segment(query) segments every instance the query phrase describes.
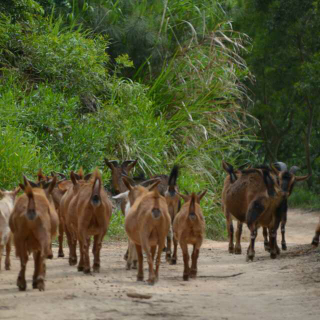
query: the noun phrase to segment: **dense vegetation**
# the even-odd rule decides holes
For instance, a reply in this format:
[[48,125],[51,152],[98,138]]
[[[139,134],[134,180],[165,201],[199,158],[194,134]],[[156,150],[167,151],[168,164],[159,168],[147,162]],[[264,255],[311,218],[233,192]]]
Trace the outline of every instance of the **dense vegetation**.
[[[41,166],[46,173],[52,170],[67,172],[83,166],[86,171],[98,166],[103,170],[105,180],[109,180],[110,172],[103,166],[103,159],[139,159],[136,174],[168,173],[174,163],[181,165],[180,188],[197,191],[206,188],[210,190],[203,203],[209,237],[222,237],[224,232],[224,219],[221,213],[220,196],[224,176],[221,171],[221,158],[240,164],[248,160],[254,162],[281,160],[307,168],[314,168],[319,160],[317,144],[318,97],[315,93],[319,77],[319,19],[318,15],[319,1],[305,1],[302,9],[297,0],[279,1],[176,0],[172,1],[132,0],[2,0],[0,7],[0,187],[11,188],[19,182],[23,173],[31,178]],[[114,215],[111,229],[117,233],[122,218]],[[296,144],[297,138],[303,135],[305,143]]]

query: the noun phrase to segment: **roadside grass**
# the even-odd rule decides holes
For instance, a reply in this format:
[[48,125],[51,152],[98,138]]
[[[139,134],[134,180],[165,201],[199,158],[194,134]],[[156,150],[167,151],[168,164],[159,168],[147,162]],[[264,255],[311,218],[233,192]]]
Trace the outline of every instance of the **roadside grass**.
[[289,199],[289,208],[298,208],[316,211],[316,210],[320,210],[320,195],[303,187],[296,187],[293,192]]

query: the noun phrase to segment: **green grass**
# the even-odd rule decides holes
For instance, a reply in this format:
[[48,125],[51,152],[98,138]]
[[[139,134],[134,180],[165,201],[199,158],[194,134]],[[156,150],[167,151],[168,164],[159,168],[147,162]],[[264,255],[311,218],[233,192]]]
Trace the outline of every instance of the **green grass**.
[[289,203],[288,201],[289,208],[296,208],[312,210],[320,210],[320,198],[319,194],[314,193],[314,192],[302,187],[296,187],[293,192],[289,199]]

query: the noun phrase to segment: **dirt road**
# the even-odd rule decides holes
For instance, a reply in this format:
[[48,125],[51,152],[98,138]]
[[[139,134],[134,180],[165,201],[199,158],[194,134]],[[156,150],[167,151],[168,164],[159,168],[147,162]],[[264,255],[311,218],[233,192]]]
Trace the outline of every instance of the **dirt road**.
[[[310,244],[320,213],[304,213],[296,210],[290,212],[287,230],[288,251],[281,254],[279,259],[272,261],[263,249],[262,242],[258,241],[255,261],[248,263],[244,260],[247,243],[243,242],[243,255],[232,255],[227,252],[227,242],[205,241],[200,254],[198,270],[198,279],[187,282],[182,281],[183,265],[180,252],[177,266],[171,266],[163,262],[160,268],[160,281],[154,286],[136,282],[136,270],[126,271],[123,259],[126,243],[105,243],[102,252],[101,274],[88,275],[77,272],[75,267],[68,266],[67,258],[47,261],[46,292],[41,292],[32,289],[31,280],[33,269],[33,261],[29,260],[27,271],[28,288],[26,292],[19,292],[16,286],[16,279],[19,268],[18,260],[12,255],[12,271],[1,271],[0,276],[0,319],[70,320],[135,319],[202,319],[271,320],[320,319],[320,249],[312,250]],[[126,292],[133,292],[151,294],[152,298],[148,300],[129,298]],[[147,266],[145,262],[145,278],[147,275]],[[248,237],[245,233],[244,240]]]

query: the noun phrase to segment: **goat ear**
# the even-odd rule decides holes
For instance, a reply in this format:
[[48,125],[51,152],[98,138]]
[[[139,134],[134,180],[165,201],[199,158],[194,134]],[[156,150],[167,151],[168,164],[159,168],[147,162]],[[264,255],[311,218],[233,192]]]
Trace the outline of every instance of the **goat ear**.
[[104,161],[105,163],[112,171],[115,170],[115,167],[118,167],[118,162],[115,160],[109,161],[109,160],[105,158]]
[[56,176],[56,174],[62,178],[63,179],[67,179],[66,175],[63,174],[58,172],[56,173],[52,171],[51,173],[52,177]]
[[91,178],[92,174],[93,173],[90,173],[88,174],[84,177],[85,182],[86,181],[87,181]]
[[186,202],[188,202],[190,198],[190,195],[185,195],[181,194],[178,192],[176,193]]
[[134,160],[127,160],[122,163],[121,167],[124,169],[126,169],[127,172],[130,172],[137,163],[138,159]]
[[233,171],[233,167],[232,165],[228,163],[223,160],[222,161],[222,166],[224,170],[228,173],[231,171]]
[[77,180],[78,180],[76,176],[77,176],[79,175],[75,174],[72,170],[70,174],[71,182],[72,180],[73,185],[77,185],[78,184]]
[[311,177],[311,174],[304,176],[295,176],[295,180],[298,182],[300,182],[306,180]]
[[157,182],[157,185],[162,181],[158,178],[154,178],[147,180],[142,182],[142,183],[139,184],[144,187],[148,187],[152,184],[156,182]]
[[129,190],[125,192],[124,192],[112,197],[114,199],[121,199],[128,198]]
[[39,187],[38,184],[30,180],[29,180],[24,176],[23,176],[25,187],[28,183],[32,188],[36,188]]
[[[150,191],[154,190],[159,184],[160,184],[161,180],[157,179],[154,180],[157,180],[146,188]],[[154,179],[150,179],[149,181],[152,180]]]
[[20,183],[19,186],[21,189],[22,190],[24,191],[25,189],[25,185]]
[[47,182],[43,187],[43,189],[47,189],[48,187],[48,193],[51,194],[56,184],[57,180],[57,179],[55,176],[51,181]]
[[128,189],[128,190],[132,190],[133,188],[131,184],[132,180],[131,182],[132,178],[131,180],[130,178],[126,176],[122,176],[122,179],[125,185]]
[[197,197],[197,202],[200,203],[200,202],[204,196],[207,192],[207,190],[202,191],[204,192],[198,194]]

